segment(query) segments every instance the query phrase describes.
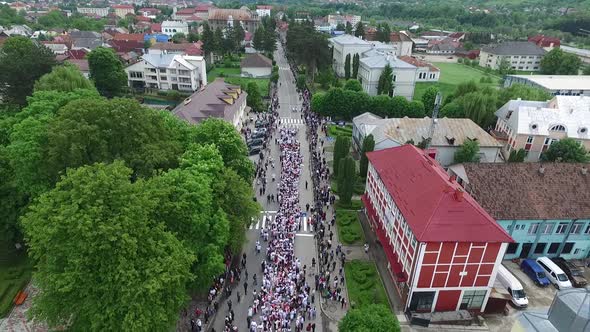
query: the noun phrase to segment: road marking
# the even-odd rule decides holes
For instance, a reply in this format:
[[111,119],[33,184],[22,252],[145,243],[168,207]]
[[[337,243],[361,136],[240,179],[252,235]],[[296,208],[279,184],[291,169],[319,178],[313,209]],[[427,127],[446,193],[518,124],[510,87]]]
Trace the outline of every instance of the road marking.
[[[262,221],[262,229],[266,228],[265,227],[267,215],[264,215]],[[269,217],[270,219],[270,216]],[[269,222],[270,224],[270,221]]]
[[297,233],[294,235],[298,236],[309,237],[313,237],[314,235],[315,234],[303,233]]
[[304,232],[307,232],[307,217],[303,217],[302,219],[302,221],[300,217],[301,222],[303,222],[303,226]]

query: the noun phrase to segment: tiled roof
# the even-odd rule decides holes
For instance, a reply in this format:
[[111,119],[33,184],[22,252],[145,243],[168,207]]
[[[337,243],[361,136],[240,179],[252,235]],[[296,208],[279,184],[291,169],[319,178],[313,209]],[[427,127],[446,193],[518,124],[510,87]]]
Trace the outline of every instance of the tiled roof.
[[272,60],[271,60],[263,55],[258,53],[254,53],[249,55],[241,61],[240,67],[243,68],[253,67],[256,68],[268,68],[272,67]]
[[[468,180],[467,190],[471,192],[474,197],[495,219],[500,220],[550,219],[554,220],[573,219],[590,219],[590,172],[583,173],[583,168],[588,168],[588,164],[578,163],[466,163],[462,165]],[[539,172],[542,167],[544,172]]]
[[412,40],[406,35],[402,33],[395,32],[391,32],[390,37],[390,41],[393,42],[412,42]]
[[451,181],[449,176],[442,167],[422,150],[412,145],[403,146],[366,153],[367,157],[398,207],[419,242],[514,242],[511,238],[481,206],[468,194],[463,191],[461,186],[456,181]]
[[369,42],[359,38],[358,37],[346,34],[344,34],[339,36],[331,38],[330,40],[335,43],[337,43],[343,45],[366,45],[364,46],[370,47],[372,44]]
[[403,61],[411,64],[417,67],[429,67],[431,72],[439,71],[439,69],[433,65],[427,62],[418,59],[412,56],[400,56],[399,58]]
[[494,45],[482,47],[482,51],[493,54],[500,55],[542,55],[546,52],[534,43],[526,41],[513,41]]
[[89,65],[88,60],[84,59],[67,59],[65,61],[74,65],[82,72],[89,72]]
[[406,62],[401,60],[393,55],[379,54],[377,55],[360,58],[359,62],[364,64],[370,68],[384,68],[388,64],[393,68],[400,68],[411,69],[416,67]]
[[173,111],[176,116],[190,123],[198,123],[210,117],[224,119],[229,122],[232,122],[234,116],[243,103],[247,96],[246,92],[241,90],[240,86],[231,85],[224,82],[223,78],[218,78],[187,98],[188,103],[184,102],[178,105]]
[[113,36],[113,40],[126,41],[139,41],[143,42],[145,34],[140,33],[128,34],[115,33]]
[[230,15],[234,20],[244,21],[255,20],[252,15],[248,10],[236,9],[220,9],[216,8],[214,9],[210,9],[208,19],[211,20],[222,20],[227,21]]

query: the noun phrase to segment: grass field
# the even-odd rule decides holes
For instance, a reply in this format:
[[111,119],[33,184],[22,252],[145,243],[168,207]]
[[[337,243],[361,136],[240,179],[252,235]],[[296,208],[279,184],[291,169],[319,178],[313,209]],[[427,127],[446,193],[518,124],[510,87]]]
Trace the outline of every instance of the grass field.
[[[440,78],[438,82],[421,82],[416,84],[414,95],[414,100],[421,100],[422,96],[428,87],[433,86],[438,86],[444,97],[454,92],[457,85],[463,82],[474,81],[479,85],[488,86],[497,86],[499,82],[499,77],[493,75],[489,75],[484,72],[466,65],[453,63],[432,63],[441,70]],[[494,83],[480,83],[481,77],[491,77]]]
[[374,264],[375,263],[355,260],[346,263],[344,268],[350,304],[355,307],[372,304],[382,304],[389,307],[388,300],[382,282]]
[[241,70],[240,68],[230,68],[216,67],[215,69],[211,70],[207,73],[207,79],[210,84],[214,79],[218,77],[223,76],[225,81],[231,84],[239,85],[245,87],[250,82],[254,82],[258,85],[260,92],[263,97],[269,95],[269,88],[270,78],[249,78],[240,76]]
[[336,222],[338,226],[338,232],[339,240],[343,243],[348,245],[357,244],[361,244],[365,242],[365,238],[358,216],[358,212],[354,211],[346,211],[348,210],[336,209]]
[[0,317],[6,316],[12,307],[14,299],[17,293],[25,287],[31,278],[32,270],[31,264],[26,255],[24,254],[16,255],[12,254],[0,257]]
[[360,199],[358,200],[352,199],[350,205],[342,205],[338,199],[335,204],[336,209],[350,210],[354,210],[355,211],[360,210],[363,206],[363,205]]
[[345,125],[344,127],[337,125],[329,125],[328,128],[328,135],[332,137],[337,137],[335,136],[341,135],[349,137],[352,137],[352,125]]

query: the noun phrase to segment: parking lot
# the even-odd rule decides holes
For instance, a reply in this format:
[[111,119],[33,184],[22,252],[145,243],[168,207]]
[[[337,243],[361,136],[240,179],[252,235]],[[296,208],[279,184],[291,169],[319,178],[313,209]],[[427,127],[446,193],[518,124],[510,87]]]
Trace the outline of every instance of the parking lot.
[[[546,287],[539,287],[525,274],[521,270],[517,264],[508,260],[502,262],[505,267],[519,280],[523,287],[528,298],[529,304],[526,309],[518,309],[508,303],[509,312],[508,316],[500,315],[484,315],[485,319],[490,331],[497,332],[510,331],[517,318],[518,314],[524,310],[534,310],[532,311],[546,310],[550,306],[557,291],[555,287],[551,285]],[[590,281],[590,268],[585,267],[584,270],[584,276]]]

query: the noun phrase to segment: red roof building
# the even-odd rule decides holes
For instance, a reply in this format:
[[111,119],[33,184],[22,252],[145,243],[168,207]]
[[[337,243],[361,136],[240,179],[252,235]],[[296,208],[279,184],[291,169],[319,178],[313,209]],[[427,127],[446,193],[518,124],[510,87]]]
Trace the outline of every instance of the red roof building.
[[369,167],[365,193],[362,198],[369,221],[386,254],[390,275],[405,305],[404,310],[416,312],[453,311],[464,309],[481,313],[485,307],[500,264],[508,244],[514,241],[496,222],[454,179],[450,178],[443,168],[425,152],[411,144],[367,153]]
[[160,33],[162,32],[162,28],[161,23],[155,23],[151,24],[150,32],[153,33]]
[[543,35],[537,35],[535,36],[527,38],[529,42],[533,42],[534,43],[538,46],[542,48],[552,49],[553,48],[559,48],[560,46],[560,39],[558,38],[545,36]]

